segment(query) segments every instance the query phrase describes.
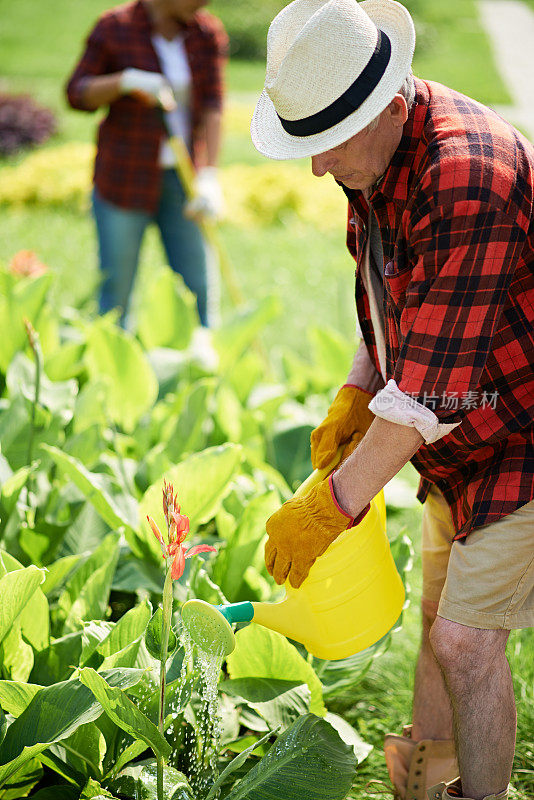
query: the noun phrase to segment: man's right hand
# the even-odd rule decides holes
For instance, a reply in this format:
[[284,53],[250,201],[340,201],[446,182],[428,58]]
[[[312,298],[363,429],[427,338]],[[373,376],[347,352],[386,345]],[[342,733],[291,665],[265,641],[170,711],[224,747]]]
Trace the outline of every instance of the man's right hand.
[[154,106],[162,104],[162,99],[168,96],[172,91],[171,87],[167,79],[160,73],[132,68],[127,68],[122,72],[120,80],[120,89],[122,94],[133,94],[149,105]]
[[368,409],[368,404],[372,398],[371,394],[351,384],[345,384],[339,391],[328,411],[327,418],[311,433],[311,457],[313,469],[322,469],[331,463],[339,447],[344,444],[348,445],[342,455],[343,460],[355,449],[369,428],[374,418],[374,414]]

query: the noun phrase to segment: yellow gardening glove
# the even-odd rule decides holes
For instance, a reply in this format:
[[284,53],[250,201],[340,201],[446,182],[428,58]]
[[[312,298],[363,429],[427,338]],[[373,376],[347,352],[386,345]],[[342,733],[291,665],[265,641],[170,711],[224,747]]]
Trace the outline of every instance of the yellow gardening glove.
[[[340,445],[351,442],[352,446],[351,452],[361,440],[370,426],[375,416],[368,408],[372,395],[356,386],[346,383],[338,392],[328,411],[327,418],[311,433],[311,458],[313,469],[321,469],[327,466],[333,459]],[[348,454],[348,447],[343,454],[342,459],[346,458]]]
[[[269,537],[265,547],[265,561],[267,569],[277,583],[282,585],[287,577],[294,588],[298,588],[306,578],[314,562],[342,532],[354,524],[354,519],[341,509],[334,496],[331,476],[318,484],[306,495],[288,501],[266,522],[266,529]],[[364,516],[369,506],[359,515],[358,521]]]

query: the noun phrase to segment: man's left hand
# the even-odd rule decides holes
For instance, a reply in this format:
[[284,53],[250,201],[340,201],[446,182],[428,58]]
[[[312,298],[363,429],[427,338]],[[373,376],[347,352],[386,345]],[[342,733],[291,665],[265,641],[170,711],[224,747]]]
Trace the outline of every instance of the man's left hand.
[[[302,497],[297,497],[287,502],[267,520],[266,529],[269,537],[265,547],[265,561],[267,569],[277,583],[282,585],[288,577],[293,588],[298,588],[306,578],[314,562],[342,532],[354,524],[354,519],[339,506],[334,496],[331,476],[314,487],[309,493]],[[367,511],[368,506],[360,516]]]

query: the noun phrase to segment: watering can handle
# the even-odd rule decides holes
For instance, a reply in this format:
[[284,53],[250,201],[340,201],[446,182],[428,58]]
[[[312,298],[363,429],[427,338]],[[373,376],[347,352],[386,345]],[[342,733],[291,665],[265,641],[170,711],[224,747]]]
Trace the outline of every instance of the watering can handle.
[[321,469],[315,469],[301,485],[299,486],[294,495],[296,497],[300,497],[304,496],[316,485],[325,479],[333,471],[340,461],[345,445],[341,445],[338,449],[336,454],[330,463],[325,467]]

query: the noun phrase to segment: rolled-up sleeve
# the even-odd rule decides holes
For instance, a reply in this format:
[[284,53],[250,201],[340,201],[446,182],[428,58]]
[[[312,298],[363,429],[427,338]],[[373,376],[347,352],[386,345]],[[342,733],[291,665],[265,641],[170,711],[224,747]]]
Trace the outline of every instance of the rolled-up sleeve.
[[478,200],[461,200],[447,207],[435,208],[414,226],[410,238],[414,263],[399,324],[402,342],[393,377],[397,389],[434,413],[439,424],[447,425],[460,422],[466,412],[465,407],[455,407],[454,399],[464,397],[476,391],[492,345],[492,341],[507,301],[510,284],[527,237],[525,230],[505,213]]
[[95,110],[86,106],[83,99],[85,84],[90,77],[105,74],[113,71],[109,49],[107,44],[106,27],[106,21],[102,18],[90,33],[86,41],[85,49],[66,85],[66,95],[70,106],[78,110],[91,111]]

